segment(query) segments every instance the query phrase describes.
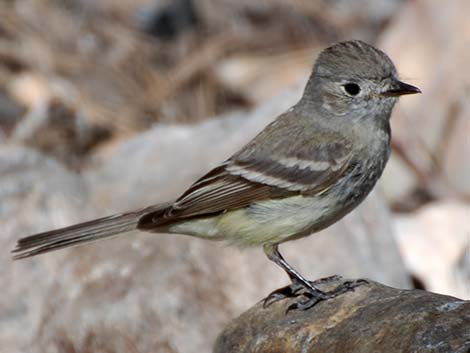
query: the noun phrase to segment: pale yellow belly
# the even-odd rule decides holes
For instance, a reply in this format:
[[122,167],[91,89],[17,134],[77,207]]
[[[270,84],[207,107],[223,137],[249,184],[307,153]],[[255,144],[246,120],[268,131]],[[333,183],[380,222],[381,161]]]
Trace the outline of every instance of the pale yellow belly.
[[243,247],[262,245],[266,243],[280,243],[298,237],[307,235],[318,228],[323,228],[333,222],[327,222],[332,218],[331,204],[322,198],[312,197],[295,196],[286,199],[270,200],[259,202],[247,208],[234,210],[215,216],[185,221],[170,226],[168,230],[173,233],[184,234],[216,240],[223,240],[235,245]]

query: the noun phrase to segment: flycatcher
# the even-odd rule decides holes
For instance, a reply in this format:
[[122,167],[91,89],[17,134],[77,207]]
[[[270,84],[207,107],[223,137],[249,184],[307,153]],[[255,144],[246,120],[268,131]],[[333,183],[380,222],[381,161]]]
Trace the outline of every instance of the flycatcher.
[[175,201],[152,206],[22,238],[13,251],[15,259],[24,258],[66,247],[79,245],[137,229],[155,233],[177,233],[213,240],[222,240],[241,247],[262,246],[267,257],[283,268],[291,278],[293,291],[303,287],[309,293],[310,301],[301,307],[306,308],[321,300],[329,299],[344,291],[340,289],[329,292],[322,291],[303,277],[288,264],[278,251],[278,244],[306,236],[325,228],[336,222],[357,206],[370,192],[381,175],[390,154],[390,117],[393,107],[401,95],[420,93],[419,89],[399,80],[394,64],[384,52],[361,41],[353,40],[336,44],[326,49],[319,55],[300,101],[274,121],[238,152],[198,180]]

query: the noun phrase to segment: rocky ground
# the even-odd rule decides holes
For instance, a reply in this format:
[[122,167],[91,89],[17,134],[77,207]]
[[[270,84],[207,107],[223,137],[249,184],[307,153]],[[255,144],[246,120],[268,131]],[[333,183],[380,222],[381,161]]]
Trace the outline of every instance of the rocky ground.
[[244,251],[181,236],[160,236],[140,234],[13,263],[8,252],[19,237],[43,230],[171,199],[209,168],[226,158],[272,119],[298,99],[316,53],[331,42],[357,37],[378,45],[392,57],[402,77],[422,89],[423,95],[403,98],[393,113],[393,156],[378,187],[362,206],[336,225],[318,235],[282,246],[286,257],[311,279],[336,273],[349,277],[366,277],[397,288],[416,287],[465,299],[470,298],[470,92],[468,6],[465,0],[448,1],[444,7],[438,0],[401,1],[397,0],[316,2],[274,0],[254,1],[203,0],[159,1],[16,0],[0,3],[0,221],[2,225],[0,268],[0,347],[9,352],[208,352],[223,326],[275,289],[287,283],[284,273],[266,260],[258,248]]
[[[423,353],[431,352],[440,353],[470,352],[470,302],[421,290],[401,290],[385,286],[372,282],[357,287],[353,291],[329,301],[321,303],[304,311],[288,309],[298,299],[287,299],[274,304],[267,309],[260,303],[231,322],[218,337],[215,344],[214,353],[239,353],[246,352],[269,353],[275,352],[294,353],[300,352],[317,353],[340,353],[344,352],[367,353],[383,352],[394,353],[410,352]],[[332,290],[345,280],[323,284],[323,290]]]

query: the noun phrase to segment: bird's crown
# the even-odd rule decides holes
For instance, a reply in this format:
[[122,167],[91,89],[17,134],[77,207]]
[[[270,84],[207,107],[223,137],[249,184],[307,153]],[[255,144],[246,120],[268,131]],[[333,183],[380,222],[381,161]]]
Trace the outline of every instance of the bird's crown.
[[322,51],[315,64],[314,71],[314,75],[323,76],[347,77],[356,76],[362,78],[379,79],[396,76],[396,70],[394,65],[390,58],[382,51],[360,40],[352,40],[335,44]]

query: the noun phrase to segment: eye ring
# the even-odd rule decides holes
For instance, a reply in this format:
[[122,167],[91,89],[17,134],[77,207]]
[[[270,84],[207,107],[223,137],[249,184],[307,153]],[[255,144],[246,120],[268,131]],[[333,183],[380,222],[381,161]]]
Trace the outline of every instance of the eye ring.
[[343,85],[343,88],[346,93],[351,96],[355,96],[359,94],[361,90],[360,86],[358,84],[351,82]]

